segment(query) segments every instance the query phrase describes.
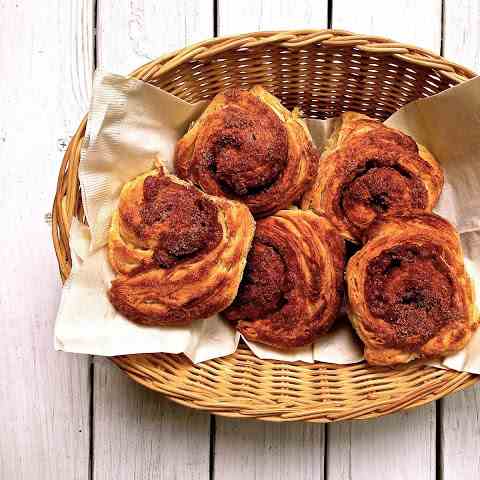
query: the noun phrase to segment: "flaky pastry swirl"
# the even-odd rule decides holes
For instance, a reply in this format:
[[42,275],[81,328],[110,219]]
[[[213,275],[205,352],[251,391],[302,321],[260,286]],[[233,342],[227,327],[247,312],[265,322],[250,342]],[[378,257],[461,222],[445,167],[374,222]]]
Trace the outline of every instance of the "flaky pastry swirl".
[[196,319],[206,318],[226,308],[235,299],[254,232],[254,221],[247,207],[238,202],[206,195],[192,185],[166,173],[165,168],[161,167],[142,175],[125,184],[121,193],[118,206],[113,216],[108,245],[109,260],[117,276],[112,282],[109,297],[114,307],[126,317],[138,323],[148,325],[178,325],[187,324]]
[[258,221],[252,247],[247,260],[247,265],[237,298],[224,314],[229,321],[236,323],[238,329],[247,339],[283,349],[311,344],[317,337],[327,331],[337,316],[341,303],[343,288],[343,274],[345,250],[344,242],[327,219],[310,211],[294,210],[282,210],[272,216]]
[[366,232],[365,246],[348,261],[346,273],[348,292],[348,309],[351,322],[365,345],[365,358],[370,364],[387,365],[408,362],[416,358],[442,357],[462,349],[470,338],[478,323],[478,314],[475,308],[472,282],[464,269],[464,260],[458,234],[448,222],[437,215],[425,213],[413,213],[402,216],[387,216],[378,218]]
[[296,202],[312,184],[317,172],[319,156],[312,142],[308,129],[296,110],[292,112],[283,107],[278,99],[259,86],[255,86],[248,90],[230,88],[217,95],[194,125],[177,144],[175,160],[176,173],[182,178],[191,181],[207,193],[239,200],[248,205],[255,217],[264,217]]
[[404,213],[415,210],[431,211],[437,202],[443,186],[443,172],[432,154],[424,147],[402,132],[388,127],[362,114],[347,112],[340,117],[321,157],[318,175],[314,185],[305,195],[302,201],[302,208],[312,208],[325,214],[345,238],[358,242],[363,232],[378,215]]

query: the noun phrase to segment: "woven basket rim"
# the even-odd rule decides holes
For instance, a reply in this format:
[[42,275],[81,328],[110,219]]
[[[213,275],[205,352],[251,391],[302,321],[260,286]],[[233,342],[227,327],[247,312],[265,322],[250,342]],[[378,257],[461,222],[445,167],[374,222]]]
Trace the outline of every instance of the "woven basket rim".
[[[470,373],[436,369],[425,365],[404,367],[435,384],[431,389],[421,383],[414,392],[393,399],[389,402],[372,400],[368,408],[359,406],[337,414],[334,407],[321,407],[322,402],[318,400],[318,410],[301,411],[282,404],[265,404],[263,410],[258,402],[237,402],[232,398],[221,398],[208,401],[203,398],[202,389],[195,385],[196,375],[208,375],[209,370],[218,368],[223,363],[213,360],[195,366],[182,355],[154,354],[141,354],[115,357],[111,360],[137,382],[164,395],[179,404],[228,417],[258,419],[272,421],[292,421],[327,422],[343,420],[372,418],[419,406],[470,386],[477,382],[480,377]],[[348,47],[379,56],[390,56],[412,65],[434,70],[455,84],[476,76],[474,72],[425,49],[373,35],[359,35],[345,30],[313,29],[298,30],[253,32],[230,36],[211,38],[164,55],[134,70],[129,76],[147,81],[164,75],[182,64],[197,60],[206,61],[212,57],[229,51],[264,45],[277,45],[288,50],[306,48],[312,45],[326,45],[332,48]],[[87,117],[85,117],[70,141],[60,168],[52,212],[52,238],[63,282],[68,277],[71,267],[69,244],[69,231],[73,215],[83,219],[83,211],[79,189],[78,166],[82,141],[85,131]],[[299,365],[295,362],[291,363],[257,359],[247,348],[240,348],[225,361],[241,361],[270,366],[281,365],[288,369]],[[316,361],[311,370],[347,369],[350,365],[336,366]],[[184,385],[178,386],[173,381],[176,375],[184,375],[192,391],[186,391]],[[398,371],[392,369],[392,376]],[[354,366],[361,367],[363,362]]]

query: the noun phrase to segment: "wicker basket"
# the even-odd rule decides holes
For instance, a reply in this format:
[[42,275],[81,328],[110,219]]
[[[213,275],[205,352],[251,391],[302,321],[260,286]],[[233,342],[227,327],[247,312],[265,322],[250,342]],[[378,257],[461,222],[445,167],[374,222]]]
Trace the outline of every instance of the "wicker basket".
[[[346,110],[357,110],[382,120],[409,101],[437,93],[474,76],[471,71],[424,50],[381,38],[331,30],[302,30],[279,32],[264,32],[208,40],[160,58],[137,69],[132,75],[166,90],[190,102],[211,98],[220,90],[230,85],[249,85],[260,83],[280,98],[287,107],[299,106],[307,116],[322,118],[335,116]],[[412,364],[395,369],[371,367],[364,363],[347,366],[322,363],[308,364],[262,360],[254,356],[247,348],[241,346],[233,355],[194,366],[184,355],[144,354],[115,357],[113,361],[136,381],[184,405],[225,416],[280,421],[304,420],[322,422],[375,417],[421,405],[471,385],[477,381],[476,375],[438,369],[419,364]],[[81,144],[85,130],[85,119],[70,142],[61,166],[53,211],[53,239],[63,280],[69,275],[71,264],[68,236],[72,215],[84,220],[77,175]]]

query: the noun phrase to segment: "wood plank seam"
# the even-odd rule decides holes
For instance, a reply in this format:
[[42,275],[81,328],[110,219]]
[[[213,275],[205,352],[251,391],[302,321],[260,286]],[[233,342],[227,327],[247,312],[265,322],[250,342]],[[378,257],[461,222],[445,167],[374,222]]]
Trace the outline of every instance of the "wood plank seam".
[[[215,480],[215,462],[216,440],[216,419],[215,415],[211,414],[210,417],[210,431],[209,454],[209,480]],[[213,36],[218,38],[219,6],[219,0],[212,0],[213,14]]]
[[210,415],[210,439],[209,462],[209,480],[214,480],[215,476],[215,450],[216,444],[215,446],[216,440],[216,419],[215,415]]
[[89,369],[90,394],[89,401],[89,423],[90,427],[89,450],[89,463],[88,468],[89,476],[89,480],[93,480],[94,476],[94,433],[95,423],[94,396],[95,392],[94,375],[94,356],[89,357],[90,362]]
[[441,4],[440,33],[440,55],[443,56],[444,54],[444,45],[445,25],[445,0],[441,0]]
[[[90,430],[89,449],[89,480],[94,480],[94,460],[95,462],[94,452],[95,444],[94,446],[95,416],[95,366],[94,357],[92,354],[89,358],[89,363],[90,398],[89,413]],[[99,1],[97,0],[93,0],[93,43],[93,70],[95,73],[98,64],[97,49],[97,24]]]

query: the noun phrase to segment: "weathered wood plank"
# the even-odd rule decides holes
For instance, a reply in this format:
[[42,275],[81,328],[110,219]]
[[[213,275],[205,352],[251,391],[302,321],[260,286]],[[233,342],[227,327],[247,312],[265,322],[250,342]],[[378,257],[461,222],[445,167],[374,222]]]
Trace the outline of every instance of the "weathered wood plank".
[[[435,478],[436,426],[436,412],[435,403],[420,409],[401,413],[374,421],[345,423],[328,426],[328,450],[327,479],[338,479],[359,480],[375,478],[388,478],[392,480],[414,478],[419,480]],[[439,52],[441,44],[441,0],[391,2],[385,2],[378,0],[366,0],[362,2],[351,2],[344,0],[333,0],[332,19],[332,28],[341,28],[360,33],[381,35],[427,48]]]
[[338,480],[364,480],[379,479],[406,480],[435,479],[435,436],[436,432],[435,423],[435,404],[431,404],[409,412],[401,412],[384,418],[366,421],[344,422],[328,426],[328,446],[327,479]]
[[444,56],[477,72],[480,72],[480,2],[477,0],[463,0],[460,2],[453,0],[445,0],[444,15],[444,27],[443,52]]
[[53,350],[53,328],[60,291],[60,282],[50,234],[50,226],[45,223],[45,214],[50,211],[60,162],[68,141],[88,107],[89,90],[93,68],[93,0],[66,2],[61,1],[41,2],[19,0],[0,3],[0,64],[3,68],[0,83],[0,157],[2,161],[2,174],[0,178],[0,212],[2,220],[2,246],[0,250],[2,273],[0,280],[0,310],[3,324],[0,340],[0,361],[2,368],[0,387],[0,479],[70,479],[87,480],[89,475],[89,412],[90,390],[88,357],[58,353]]
[[[473,480],[478,478],[480,470],[480,387],[477,385],[469,390],[447,397],[441,401],[440,416],[440,449],[439,453],[440,465],[440,478],[447,480],[459,478],[463,480]],[[444,56],[470,68],[476,72],[480,72],[480,2],[476,0],[465,0],[461,2],[450,0],[446,0],[444,18]]]
[[256,421],[234,420],[217,417],[215,460],[214,472],[217,479],[248,479],[252,478],[267,479],[289,479],[296,478],[304,480],[322,479],[324,468],[324,429],[321,425],[309,424],[281,424]]
[[439,470],[442,480],[460,479],[465,480],[478,480],[480,468],[480,389],[478,385],[465,391],[441,400],[440,415],[441,422],[439,426],[440,430]]
[[[97,357],[94,361],[94,447],[93,478],[97,480],[165,479],[184,478],[203,480],[209,478],[210,415],[180,407],[158,395],[137,385],[117,370],[108,360]],[[156,57],[204,38],[213,36],[213,4],[199,0],[174,1],[136,0],[128,2],[117,2],[113,0],[99,0],[97,22],[97,56],[100,67],[116,73],[126,73]]]
[[125,74],[129,73],[136,68],[162,55],[196,42],[213,36],[213,3],[205,0],[164,0],[160,1],[150,0],[134,0],[127,2],[119,2],[112,0],[98,0],[97,33],[97,54],[98,66],[114,73]]
[[178,406],[154,392],[146,390],[129,379],[107,359],[95,356],[94,385],[94,437],[93,478],[97,480],[166,479],[181,479],[204,480],[209,478],[209,452],[210,444],[209,415]]
[[[318,480],[323,478],[324,466],[324,426],[303,424],[275,424],[271,423],[233,420],[217,417],[216,424],[214,471],[216,479],[235,479],[264,478],[279,480],[295,478]],[[252,0],[239,2],[220,0],[218,7],[218,35],[226,35],[240,32],[304,28],[325,28],[327,24],[327,1],[299,1],[291,0],[273,1],[269,0],[259,1]]]
[[442,5],[441,0],[404,0],[400,2],[386,2],[382,0],[364,0],[360,2],[354,2],[347,0],[333,0],[332,19],[332,27],[352,31],[356,33],[378,35],[425,48],[439,52],[441,40],[441,15]]
[[275,1],[269,0],[246,0],[235,2],[228,0],[218,0],[218,21],[219,35],[226,35],[257,31],[280,30],[311,28],[327,28],[327,0],[279,0]]

